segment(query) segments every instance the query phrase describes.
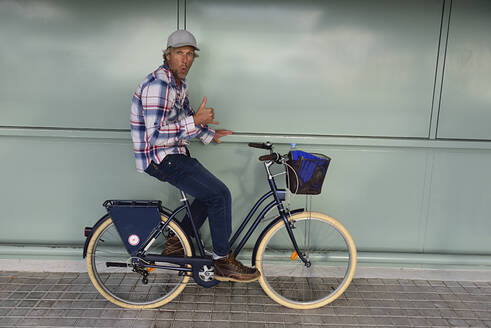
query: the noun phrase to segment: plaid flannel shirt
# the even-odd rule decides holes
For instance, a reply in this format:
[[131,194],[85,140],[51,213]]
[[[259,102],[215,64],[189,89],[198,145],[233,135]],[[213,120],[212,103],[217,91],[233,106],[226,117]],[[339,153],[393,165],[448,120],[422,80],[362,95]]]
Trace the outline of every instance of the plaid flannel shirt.
[[180,89],[168,67],[164,64],[146,77],[138,87],[132,99],[130,121],[132,138],[134,146],[134,154],[136,161],[136,167],[139,172],[143,172],[148,166],[152,160],[156,163],[160,163],[168,154],[186,154],[186,146],[192,138],[199,137],[204,144],[210,143],[214,135],[214,131],[205,125],[195,126],[193,117],[195,113],[189,103],[186,84],[183,79]]

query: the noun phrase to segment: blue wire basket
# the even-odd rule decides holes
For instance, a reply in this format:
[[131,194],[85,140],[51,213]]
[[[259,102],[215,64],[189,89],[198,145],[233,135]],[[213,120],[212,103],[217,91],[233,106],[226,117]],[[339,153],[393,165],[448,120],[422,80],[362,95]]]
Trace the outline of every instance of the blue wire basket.
[[328,169],[331,158],[322,154],[310,153],[298,150],[293,150],[288,153],[287,168],[287,186],[290,191],[295,194],[316,195],[321,193],[322,185]]

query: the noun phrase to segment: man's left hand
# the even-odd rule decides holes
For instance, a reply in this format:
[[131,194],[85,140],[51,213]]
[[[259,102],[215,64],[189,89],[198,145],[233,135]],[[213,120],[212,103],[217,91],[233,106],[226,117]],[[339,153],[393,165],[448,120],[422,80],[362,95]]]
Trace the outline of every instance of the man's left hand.
[[227,136],[232,134],[232,131],[223,129],[218,129],[220,130],[215,130],[215,134],[213,138],[213,142],[214,141],[218,144],[222,143],[221,142],[219,139],[222,137]]

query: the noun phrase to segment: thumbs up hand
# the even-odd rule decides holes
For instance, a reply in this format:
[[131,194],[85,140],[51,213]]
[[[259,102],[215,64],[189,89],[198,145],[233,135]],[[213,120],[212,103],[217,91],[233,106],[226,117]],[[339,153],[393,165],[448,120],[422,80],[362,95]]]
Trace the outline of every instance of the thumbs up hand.
[[208,124],[219,124],[219,122],[215,121],[214,120],[214,109],[210,107],[206,107],[207,98],[205,95],[202,102],[194,116],[194,121],[195,125]]

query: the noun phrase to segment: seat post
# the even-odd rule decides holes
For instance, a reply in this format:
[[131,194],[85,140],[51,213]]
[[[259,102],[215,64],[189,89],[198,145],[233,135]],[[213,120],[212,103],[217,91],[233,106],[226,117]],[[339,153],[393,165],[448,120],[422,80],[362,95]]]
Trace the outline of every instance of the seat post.
[[191,224],[192,229],[195,239],[197,243],[199,252],[201,257],[205,257],[204,245],[200,237],[198,229],[195,224],[194,220],[192,216],[191,209],[189,202],[185,194],[182,190],[179,190],[181,195],[181,197],[180,201],[181,201],[185,204],[187,216]]

